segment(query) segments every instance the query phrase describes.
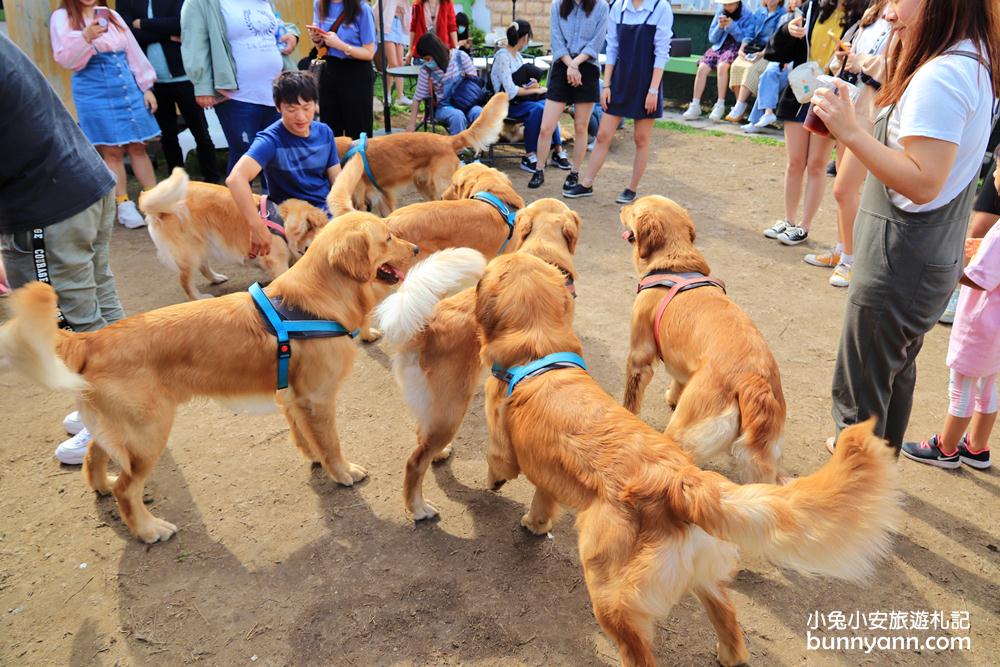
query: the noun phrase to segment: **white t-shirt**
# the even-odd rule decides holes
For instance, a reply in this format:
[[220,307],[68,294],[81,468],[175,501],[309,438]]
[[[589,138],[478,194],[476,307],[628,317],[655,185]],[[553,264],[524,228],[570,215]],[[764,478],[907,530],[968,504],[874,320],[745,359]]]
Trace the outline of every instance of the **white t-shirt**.
[[882,53],[885,51],[891,29],[891,24],[884,18],[879,18],[867,27],[861,28],[852,41],[852,51],[859,54],[868,55],[874,55]]
[[[900,138],[924,137],[942,140],[959,145],[957,155],[950,174],[939,196],[927,204],[918,205],[896,192],[889,190],[892,203],[904,211],[913,212],[933,210],[948,204],[966,188],[981,168],[990,133],[994,103],[990,74],[986,66],[973,58],[951,54],[934,58],[918,69],[891,115],[888,130],[888,145],[901,150]],[[971,40],[966,40],[948,49],[976,53],[976,49]]]
[[278,21],[268,0],[222,0],[220,4],[226,24],[226,29],[236,67],[238,90],[232,92],[229,98],[244,102],[270,106],[274,106],[272,90],[272,83],[284,67],[276,38]]

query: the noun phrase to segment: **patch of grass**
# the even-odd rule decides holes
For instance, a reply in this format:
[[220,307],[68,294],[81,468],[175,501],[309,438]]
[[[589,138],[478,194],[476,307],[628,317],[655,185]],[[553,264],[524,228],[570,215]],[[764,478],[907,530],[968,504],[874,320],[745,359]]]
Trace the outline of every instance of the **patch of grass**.
[[784,142],[773,137],[760,136],[743,137],[755,144],[770,146],[784,146]]
[[732,137],[742,140],[747,140],[761,145],[776,146],[784,146],[783,142],[772,137],[758,136],[742,136],[724,132],[717,130],[708,130],[700,128],[681,122],[669,120],[659,120],[654,122],[654,127],[684,134],[693,135],[699,135],[715,137]]

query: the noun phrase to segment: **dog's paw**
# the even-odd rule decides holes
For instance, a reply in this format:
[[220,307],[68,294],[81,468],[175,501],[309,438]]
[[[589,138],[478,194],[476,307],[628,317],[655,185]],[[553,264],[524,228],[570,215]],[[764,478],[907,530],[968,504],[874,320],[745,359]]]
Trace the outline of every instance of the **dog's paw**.
[[95,482],[91,489],[99,496],[105,497],[111,495],[113,486],[117,481],[117,476],[106,476],[105,480],[101,483]]
[[544,536],[551,530],[552,524],[551,518],[543,521],[535,519],[529,513],[522,516],[520,525],[535,535]]
[[722,643],[717,642],[717,661],[723,667],[738,667],[749,664],[749,654],[745,644],[734,648],[725,647]]
[[382,332],[379,330],[374,328],[370,328],[361,334],[361,338],[364,342],[368,343],[372,343],[378,341],[382,336]]
[[150,544],[158,542],[166,541],[176,533],[178,529],[175,525],[155,517],[152,517],[148,522],[139,529],[138,536],[143,542]]
[[451,456],[453,449],[450,443],[432,458],[432,462],[438,462],[446,460]]
[[429,502],[423,501],[421,505],[414,508],[413,514],[414,516],[414,521],[419,521],[433,518],[439,515],[439,510]]
[[348,463],[348,469],[347,473],[341,473],[335,476],[335,481],[342,485],[350,487],[355,483],[360,482],[368,476],[366,469],[354,463]]
[[224,283],[228,281],[229,277],[223,274],[216,273],[212,276],[211,280],[211,284],[216,285]]

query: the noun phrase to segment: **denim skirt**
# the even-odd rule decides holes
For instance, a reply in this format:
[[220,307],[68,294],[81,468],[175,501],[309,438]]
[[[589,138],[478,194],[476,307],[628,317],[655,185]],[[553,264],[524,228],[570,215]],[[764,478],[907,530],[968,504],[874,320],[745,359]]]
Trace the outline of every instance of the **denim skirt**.
[[79,125],[91,144],[118,146],[138,142],[144,142],[159,136],[160,130],[153,116],[145,106],[142,93],[128,65],[124,52],[94,54],[84,69],[73,74],[71,84]]

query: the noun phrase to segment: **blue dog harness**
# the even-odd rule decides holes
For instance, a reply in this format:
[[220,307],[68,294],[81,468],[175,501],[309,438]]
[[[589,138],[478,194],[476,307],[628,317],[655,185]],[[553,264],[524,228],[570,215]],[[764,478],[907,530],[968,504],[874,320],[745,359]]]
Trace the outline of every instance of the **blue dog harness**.
[[374,187],[381,192],[383,191],[377,182],[369,164],[367,153],[367,148],[368,138],[366,133],[362,132],[358,140],[353,142],[348,150],[341,159],[341,164],[346,165],[349,160],[356,154],[360,154],[365,173]]
[[509,384],[506,396],[509,397],[518,383],[527,378],[537,376],[552,370],[575,367],[587,371],[585,363],[582,357],[574,353],[564,352],[558,352],[546,356],[523,366],[516,366],[505,370],[497,364],[492,365],[491,373],[494,377]]
[[481,191],[474,194],[471,198],[486,203],[499,212],[509,229],[507,237],[497,254],[500,255],[511,238],[512,238],[515,227],[515,221],[517,210],[513,209],[493,194],[485,191]]
[[349,336],[353,339],[359,334],[360,328],[351,332],[337,322],[317,319],[291,306],[282,304],[280,297],[267,297],[257,282],[247,288],[270,331],[277,339],[278,370],[277,375],[277,389],[287,388],[289,363],[291,352],[290,339],[319,338]]

